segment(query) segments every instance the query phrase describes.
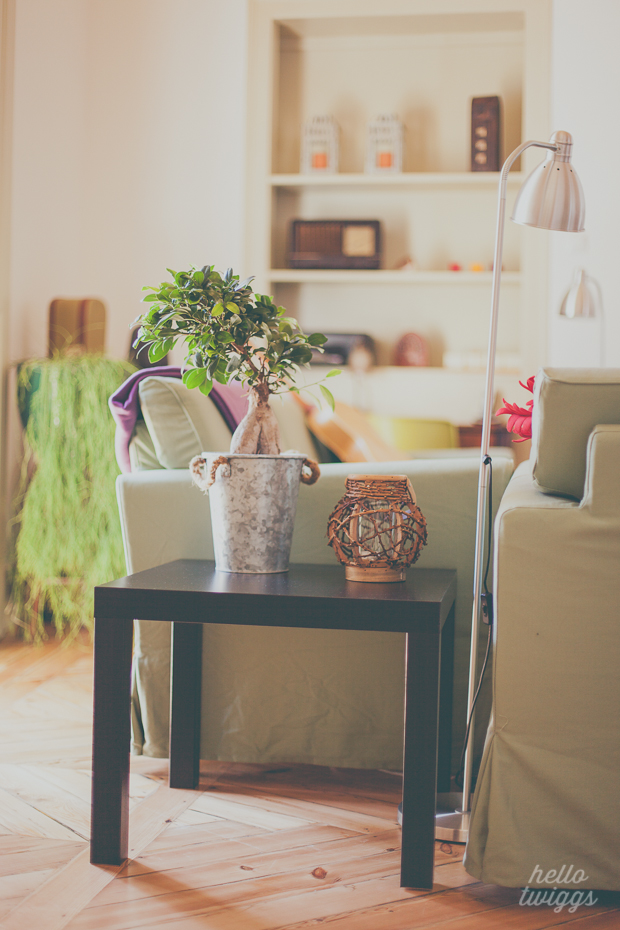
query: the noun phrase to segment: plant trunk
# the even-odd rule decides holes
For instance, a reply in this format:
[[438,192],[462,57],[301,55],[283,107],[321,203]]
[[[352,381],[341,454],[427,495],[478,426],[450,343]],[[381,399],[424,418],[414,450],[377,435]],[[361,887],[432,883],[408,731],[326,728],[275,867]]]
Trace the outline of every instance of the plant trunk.
[[251,387],[249,391],[249,410],[235,431],[231,441],[230,452],[241,454],[263,454],[280,455],[280,442],[278,422],[269,403],[269,392],[268,385],[263,382]]

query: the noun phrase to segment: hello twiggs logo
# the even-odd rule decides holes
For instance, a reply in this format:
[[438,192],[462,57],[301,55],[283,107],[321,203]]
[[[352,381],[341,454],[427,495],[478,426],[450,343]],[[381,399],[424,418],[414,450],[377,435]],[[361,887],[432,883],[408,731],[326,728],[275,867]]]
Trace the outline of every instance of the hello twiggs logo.
[[568,913],[574,913],[579,906],[593,906],[599,900],[593,897],[593,891],[561,889],[554,887],[548,889],[532,888],[528,887],[535,881],[537,886],[543,883],[549,885],[557,885],[562,882],[576,884],[582,884],[589,880],[582,869],[575,870],[574,865],[562,866],[559,872],[555,870],[550,870],[545,874],[540,866],[536,865],[518,903],[523,906],[539,906],[545,904],[553,908],[555,913],[560,913],[564,907],[568,907]]

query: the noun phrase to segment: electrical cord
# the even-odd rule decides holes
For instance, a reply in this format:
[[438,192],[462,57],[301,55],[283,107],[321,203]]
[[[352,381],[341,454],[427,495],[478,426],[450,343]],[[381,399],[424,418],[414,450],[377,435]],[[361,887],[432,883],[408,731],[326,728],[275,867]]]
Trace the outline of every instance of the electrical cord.
[[488,663],[491,648],[493,619],[493,602],[492,595],[489,591],[487,584],[492,548],[492,458],[487,454],[483,463],[489,465],[489,496],[488,519],[487,555],[483,581],[482,609],[484,618],[484,622],[488,623],[489,628],[485,655],[467,724],[458,770],[455,779],[456,786],[462,789],[464,777],[464,760],[474,713]]

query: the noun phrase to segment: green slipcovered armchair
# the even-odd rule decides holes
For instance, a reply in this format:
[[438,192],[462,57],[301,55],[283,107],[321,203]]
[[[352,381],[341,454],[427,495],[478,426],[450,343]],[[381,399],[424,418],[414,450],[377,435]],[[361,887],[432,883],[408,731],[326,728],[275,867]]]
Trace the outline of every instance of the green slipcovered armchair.
[[[243,762],[294,762],[351,767],[402,768],[404,637],[389,633],[209,626],[204,626],[201,757]],[[137,424],[130,446],[132,473],[119,476],[117,487],[128,572],[141,571],[176,558],[213,558],[208,498],[192,484],[187,464],[194,453],[228,450],[231,434],[211,400],[169,378],[148,377],[139,386],[142,419]],[[374,464],[323,464],[321,480],[311,487],[301,485],[291,561],[333,564],[335,556],[326,543],[327,516],[344,491],[345,476],[351,472],[408,475],[428,524],[429,543],[417,564],[428,567],[455,568],[458,574],[455,656],[453,768],[457,767],[464,730],[472,598],[473,550],[478,479],[478,456],[456,450],[449,456]],[[133,752],[159,757],[168,756],[170,626],[141,620],[136,621],[133,701]],[[318,457],[297,404],[275,400],[274,408],[280,422],[283,446]],[[495,506],[499,501],[513,470],[511,453],[499,452],[494,469]]]
[[493,710],[474,800],[465,868],[481,881],[513,887],[620,890],[620,546],[620,370],[542,370],[535,378],[532,455],[515,472],[501,503],[495,527],[495,605]]

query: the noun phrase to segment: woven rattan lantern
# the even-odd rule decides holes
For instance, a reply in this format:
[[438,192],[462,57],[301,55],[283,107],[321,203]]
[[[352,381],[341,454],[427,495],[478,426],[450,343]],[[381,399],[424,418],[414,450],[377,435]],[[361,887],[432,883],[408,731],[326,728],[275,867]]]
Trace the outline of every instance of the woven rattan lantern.
[[415,494],[408,478],[403,475],[349,475],[346,480],[346,492],[330,516],[328,524],[328,544],[333,547],[339,561],[345,565],[345,578],[350,581],[373,582],[396,582],[405,580],[407,566],[415,562],[427,540],[426,522],[415,501]]

